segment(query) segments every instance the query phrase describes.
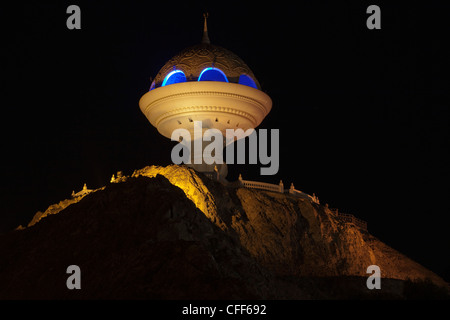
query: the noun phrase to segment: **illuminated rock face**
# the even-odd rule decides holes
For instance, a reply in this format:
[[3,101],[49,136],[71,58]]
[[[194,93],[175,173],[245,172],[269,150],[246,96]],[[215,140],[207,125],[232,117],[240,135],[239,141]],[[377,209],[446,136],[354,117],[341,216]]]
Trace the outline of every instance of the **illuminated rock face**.
[[[139,102],[140,109],[152,125],[157,128],[159,133],[170,139],[175,129],[186,129],[194,137],[194,124],[199,120],[202,124],[202,132],[211,129],[219,129],[224,137],[226,129],[240,129],[245,130],[257,128],[272,108],[272,102],[269,96],[262,91],[258,81],[247,65],[236,55],[230,51],[218,46],[212,45],[203,37],[203,43],[187,48],[171,59],[165,64],[156,76],[151,86],[150,91],[143,95]],[[201,172],[214,172],[214,164],[191,164],[193,168]],[[221,176],[225,177],[227,172],[225,163],[217,165]],[[207,32],[205,19],[205,31]]]
[[217,207],[214,198],[205,185],[202,179],[192,170],[188,168],[180,166],[173,165],[165,167],[157,166],[149,166],[139,170],[136,170],[131,177],[137,177],[141,176],[150,177],[154,177],[159,174],[165,177],[175,186],[179,187],[201,212],[219,227],[224,230],[226,227],[217,214]]
[[[222,185],[187,167],[174,165],[169,167],[149,166],[89,194],[67,206],[56,214],[50,214],[31,227],[2,236],[0,243],[0,298],[40,297],[44,298],[140,298],[194,299],[215,298],[221,299],[240,298],[287,299],[353,297],[376,297],[377,293],[365,288],[366,268],[374,263],[382,269],[382,294],[403,299],[403,281],[409,278],[413,280],[428,279],[439,286],[447,286],[440,277],[353,225],[342,221],[331,211],[307,198],[297,198],[287,194]],[[66,273],[48,270],[63,270],[75,262],[88,274],[82,278],[82,290],[73,293],[65,287]],[[398,288],[392,291],[391,284]],[[342,287],[341,294],[335,291]]]
[[43,212],[39,211],[34,215],[33,219],[29,222],[28,227],[32,226],[37,223],[42,219],[50,215],[56,214],[63,210],[69,206],[80,201],[87,195],[93,192],[103,189],[104,187],[99,189],[93,190],[87,188],[85,183],[82,190],[76,193],[72,192],[71,198],[63,200],[56,204],[51,205]]

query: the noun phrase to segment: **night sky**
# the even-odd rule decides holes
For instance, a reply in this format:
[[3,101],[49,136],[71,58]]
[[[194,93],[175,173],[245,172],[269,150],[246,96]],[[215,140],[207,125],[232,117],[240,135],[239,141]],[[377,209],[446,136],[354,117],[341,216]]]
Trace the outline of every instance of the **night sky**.
[[[282,179],[287,189],[292,181],[296,188],[319,197],[320,201],[367,221],[369,231],[381,240],[450,281],[449,128],[449,75],[443,71],[450,54],[444,48],[450,38],[447,7],[437,1],[394,3],[378,1],[296,1],[295,6],[257,1],[254,5],[219,1],[195,5],[187,1],[180,4],[170,1],[113,2],[109,1],[82,2],[52,1],[41,3],[19,1],[16,5],[1,5],[2,41],[2,105],[2,183],[0,206],[0,233],[28,223],[36,212],[69,197],[72,190],[79,191],[85,182],[90,189],[104,186],[118,169],[128,174],[147,165],[169,165],[173,143],[158,134],[138,108],[138,100],[150,88],[151,80],[171,57],[186,47],[201,42],[204,10],[209,12],[208,26],[211,43],[225,47],[240,56],[254,72],[264,90],[273,99],[273,108],[260,127],[280,129],[280,170],[276,176],[259,176],[259,165],[229,165],[228,180],[234,181],[241,172],[244,178],[275,183]],[[382,30],[368,30],[366,9],[372,3],[381,7]],[[68,30],[66,9],[72,3],[81,7],[81,30]]]

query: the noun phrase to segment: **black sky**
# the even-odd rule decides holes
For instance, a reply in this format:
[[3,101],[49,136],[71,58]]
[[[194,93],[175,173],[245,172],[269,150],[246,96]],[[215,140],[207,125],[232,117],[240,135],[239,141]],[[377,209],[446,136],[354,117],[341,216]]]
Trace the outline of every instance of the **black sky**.
[[[126,174],[150,164],[170,165],[171,142],[159,135],[139,110],[138,100],[150,87],[150,77],[154,77],[167,60],[184,48],[201,41],[204,11],[208,9],[210,16],[208,23],[211,42],[233,51],[247,63],[273,101],[273,108],[260,128],[280,128],[280,171],[276,176],[260,177],[258,166],[229,166],[229,180],[234,180],[241,171],[245,178],[277,183],[281,178],[287,188],[293,181],[297,189],[318,195],[321,202],[367,220],[370,232],[389,245],[450,280],[449,191],[449,77],[445,70],[449,57],[445,48],[449,38],[448,7],[438,1],[411,3],[327,1],[323,2],[299,1],[292,5],[257,3],[208,2],[198,5],[190,2],[176,3],[91,1],[87,2],[50,1],[45,3],[23,2],[1,7],[2,31],[3,74],[2,150],[2,185],[0,207],[0,233],[28,223],[35,212],[70,196],[72,190],[79,191],[85,182],[91,189],[105,185],[116,171],[121,170]],[[382,14],[382,30],[366,29],[366,7],[371,4],[379,4]],[[82,30],[68,30],[66,9],[72,3],[81,7]]]

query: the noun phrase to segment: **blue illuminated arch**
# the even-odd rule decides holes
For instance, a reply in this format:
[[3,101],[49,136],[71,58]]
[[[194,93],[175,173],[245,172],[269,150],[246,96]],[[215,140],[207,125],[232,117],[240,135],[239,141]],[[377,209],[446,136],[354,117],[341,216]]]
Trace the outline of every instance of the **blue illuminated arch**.
[[182,70],[174,70],[167,74],[167,75],[164,79],[162,86],[178,83],[182,82],[186,82],[186,77]]
[[228,82],[228,80],[224,72],[221,70],[217,68],[212,67],[208,67],[208,68],[203,69],[199,76],[198,81],[213,81]]
[[239,79],[238,83],[244,85],[252,87],[256,89],[257,89],[257,86],[255,82],[250,76],[243,74],[239,77]]
[[149,92],[150,91],[152,90],[155,89],[156,84],[155,81],[156,80],[154,80],[151,85],[150,88]]

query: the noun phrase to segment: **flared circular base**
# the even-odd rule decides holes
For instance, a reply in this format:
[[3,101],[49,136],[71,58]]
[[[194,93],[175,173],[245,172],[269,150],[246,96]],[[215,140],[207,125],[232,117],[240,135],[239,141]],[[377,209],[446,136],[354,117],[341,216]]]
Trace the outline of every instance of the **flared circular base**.
[[210,81],[190,81],[160,87],[150,91],[143,95],[139,102],[141,110],[150,122],[165,137],[171,138],[172,132],[177,129],[185,129],[193,132],[195,121],[201,121],[204,129],[218,129],[225,135],[225,129],[255,129],[270,111],[272,106],[272,102],[269,96],[260,90],[247,86],[233,83]]

